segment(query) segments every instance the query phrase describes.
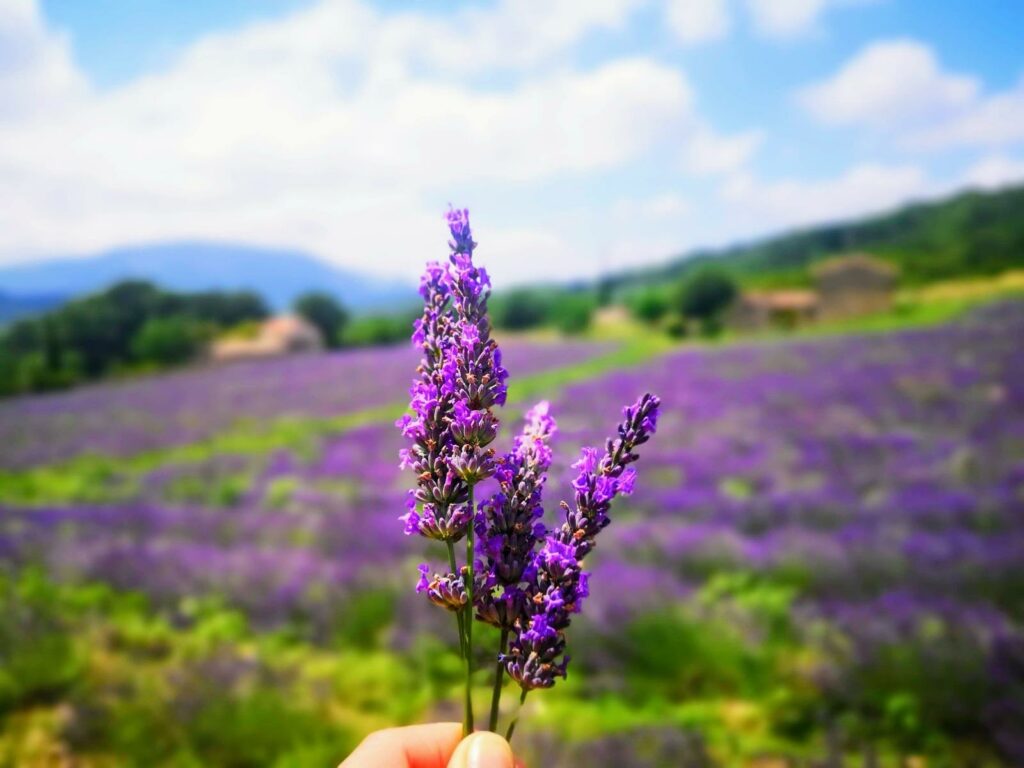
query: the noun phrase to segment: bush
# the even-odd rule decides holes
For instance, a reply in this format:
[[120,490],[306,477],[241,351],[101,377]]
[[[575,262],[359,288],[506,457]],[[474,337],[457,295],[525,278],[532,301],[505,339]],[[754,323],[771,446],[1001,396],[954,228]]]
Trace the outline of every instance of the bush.
[[737,285],[731,276],[722,270],[714,267],[705,267],[681,284],[679,288],[678,308],[685,317],[699,319],[705,321],[718,317],[725,308],[730,304],[737,294]]
[[594,302],[589,296],[578,294],[576,295],[568,295],[553,304],[550,311],[551,320],[557,329],[564,333],[572,335],[581,333],[589,327],[594,309]]
[[133,339],[131,347],[132,354],[137,362],[154,364],[163,367],[184,363],[194,358],[200,353],[210,334],[200,322],[187,316],[154,317],[147,321]]
[[302,316],[318,329],[321,333],[325,343],[329,348],[336,348],[341,345],[344,335],[345,327],[349,319],[349,315],[345,308],[329,294],[318,292],[309,292],[296,299],[293,306],[295,312]]
[[336,638],[341,647],[371,649],[379,645],[383,634],[393,621],[397,599],[396,595],[386,589],[372,589],[356,592],[350,599],[340,617],[336,630]]
[[16,578],[4,577],[0,581],[0,608],[3,616],[0,631],[0,713],[19,706],[57,698],[75,682],[83,670],[84,662],[74,642],[74,636],[65,623],[63,604],[57,589],[33,570]]
[[391,315],[378,315],[358,318],[351,321],[345,329],[343,337],[343,344],[351,346],[372,346],[394,344],[408,341],[412,331],[412,318],[404,315],[397,316]]
[[548,320],[549,304],[547,300],[535,290],[523,288],[511,291],[503,294],[493,302],[491,314],[497,327],[512,330],[525,330],[541,326]]
[[663,290],[651,288],[643,291],[632,298],[629,303],[629,307],[634,317],[643,322],[653,325],[662,320],[671,308],[669,298]]
[[670,337],[680,339],[685,338],[688,333],[686,319],[679,315],[673,315],[665,324],[664,330]]

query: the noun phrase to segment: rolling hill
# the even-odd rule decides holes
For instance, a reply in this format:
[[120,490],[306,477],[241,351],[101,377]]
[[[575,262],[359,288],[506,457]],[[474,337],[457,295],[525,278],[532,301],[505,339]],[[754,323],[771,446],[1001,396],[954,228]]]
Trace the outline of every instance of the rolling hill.
[[300,251],[262,248],[238,244],[184,241],[118,248],[88,257],[59,259],[0,268],[0,291],[10,299],[43,295],[72,297],[96,291],[124,278],[147,279],[167,289],[188,292],[217,289],[257,291],[275,308],[287,307],[295,296],[313,289],[332,293],[353,310],[362,311],[392,308],[415,300],[415,292],[411,285],[385,281],[354,271],[337,268]]
[[769,284],[798,284],[807,280],[807,267],[814,262],[847,251],[867,251],[899,266],[905,283],[918,284],[952,277],[995,274],[1011,268],[1024,267],[1024,185],[990,192],[967,191],[944,200],[910,205],[894,212],[853,221],[815,227],[721,249],[708,249],[687,253],[657,267],[623,272],[605,279],[606,290],[628,290],[678,279],[712,262],[731,270],[742,282]]

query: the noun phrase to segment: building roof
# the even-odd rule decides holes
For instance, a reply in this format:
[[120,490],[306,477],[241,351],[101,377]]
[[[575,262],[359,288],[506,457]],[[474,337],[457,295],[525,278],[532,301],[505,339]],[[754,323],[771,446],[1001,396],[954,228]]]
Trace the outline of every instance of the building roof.
[[772,291],[758,291],[743,293],[741,300],[751,306],[772,310],[789,310],[794,311],[814,309],[819,305],[819,297],[816,292],[807,290],[791,289]]
[[322,338],[319,330],[303,318],[295,315],[279,315],[261,322],[255,338],[225,338],[217,340],[211,345],[211,353],[214,359],[227,360],[251,357],[273,356],[297,349],[296,341],[306,349],[313,349],[322,347]]
[[260,336],[268,338],[289,338],[314,336],[319,338],[319,330],[303,318],[292,314],[284,314],[267,319],[260,328]]

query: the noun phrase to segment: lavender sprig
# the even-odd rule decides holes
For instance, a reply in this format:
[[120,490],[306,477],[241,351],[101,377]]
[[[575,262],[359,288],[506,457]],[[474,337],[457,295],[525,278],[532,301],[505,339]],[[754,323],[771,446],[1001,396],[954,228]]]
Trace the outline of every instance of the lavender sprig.
[[[413,337],[423,354],[411,395],[411,411],[396,423],[413,445],[402,452],[402,465],[415,471],[418,485],[410,493],[404,518],[406,532],[446,542],[451,572],[428,579],[424,570],[418,588],[434,602],[457,612],[461,652],[466,660],[466,714],[463,727],[468,733],[473,727],[471,692],[472,618],[474,575],[474,486],[495,472],[494,450],[488,447],[496,436],[499,423],[491,408],[505,403],[507,372],[501,364],[501,352],[492,337],[487,308],[491,282],[485,270],[475,266],[472,259],[474,246],[467,210],[450,210],[447,217],[451,238],[448,264],[429,263],[420,283],[425,312],[415,323]],[[458,569],[453,544],[466,538],[466,565]]]
[[608,514],[612,500],[619,495],[629,495],[633,491],[636,473],[629,465],[638,459],[635,449],[647,441],[656,429],[660,400],[651,394],[645,394],[635,404],[624,409],[624,419],[618,428],[618,437],[607,440],[605,453],[599,460],[596,448],[582,448],[581,459],[572,466],[580,470],[573,484],[575,491],[575,509],[564,502],[565,522],[547,537],[524,576],[527,580],[525,610],[517,619],[517,630],[503,659],[506,670],[525,692],[537,688],[551,687],[559,676],[565,678],[569,659],[565,655],[565,631],[589,594],[588,574],[582,569],[582,560],[594,547],[597,534],[611,522]]
[[[506,401],[508,376],[486,312],[491,283],[486,271],[472,263],[475,247],[467,211],[453,209],[447,215],[450,253],[448,264],[429,263],[420,283],[425,312],[414,324],[413,340],[423,354],[411,392],[410,412],[396,422],[412,445],[402,451],[402,466],[414,470],[417,486],[409,492],[404,531],[446,543],[450,571],[440,574],[421,564],[417,589],[435,604],[456,614],[466,671],[464,731],[472,731],[472,623],[475,618],[501,630],[489,725],[496,731],[503,677],[506,673],[521,686],[521,702],[530,690],[550,687],[568,672],[565,631],[589,593],[588,575],[581,562],[593,548],[597,534],[608,525],[611,500],[634,490],[636,451],[655,431],[660,402],[648,393],[626,409],[616,437],[608,439],[602,456],[595,448],[584,448],[576,467],[574,506],[562,502],[564,521],[550,533],[544,526],[542,496],[552,458],[550,441],[558,429],[546,401],[528,411],[524,427],[508,453],[498,457],[491,446],[500,426],[493,409]],[[474,502],[474,486],[493,475],[498,489],[477,508]],[[453,544],[466,538],[465,564],[459,567]],[[480,559],[476,557],[475,538],[481,543]]]
[[522,433],[515,438],[513,449],[499,460],[495,474],[500,489],[483,504],[476,518],[476,528],[485,558],[483,562],[484,586],[476,605],[477,618],[503,630],[512,630],[526,594],[519,587],[537,544],[545,534],[541,496],[552,459],[552,451],[549,444],[558,427],[550,412],[550,405],[544,400],[528,412]]
[[504,670],[503,660],[509,635],[523,610],[526,594],[519,584],[532,559],[537,543],[545,534],[541,496],[552,457],[549,442],[557,430],[556,421],[551,417],[549,404],[544,400],[528,412],[522,433],[515,438],[513,449],[500,459],[495,475],[500,489],[484,504],[476,518],[477,533],[482,542],[486,560],[481,564],[484,577],[476,604],[476,618],[500,628],[500,635],[489,723],[490,730],[496,730]]

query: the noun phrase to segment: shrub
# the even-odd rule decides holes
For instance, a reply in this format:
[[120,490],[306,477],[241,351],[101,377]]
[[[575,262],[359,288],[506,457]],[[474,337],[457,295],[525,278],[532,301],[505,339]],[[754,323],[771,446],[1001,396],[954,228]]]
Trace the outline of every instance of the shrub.
[[345,329],[343,337],[343,344],[353,346],[373,346],[408,342],[411,322],[406,315],[376,315],[357,318],[351,321]]
[[663,319],[670,309],[670,301],[665,291],[654,288],[649,288],[633,296],[629,303],[630,312],[639,320],[648,324],[654,325]]
[[553,304],[550,311],[551,320],[557,329],[564,333],[572,335],[581,333],[589,327],[594,307],[594,302],[589,296],[580,294],[568,295]]
[[154,317],[147,321],[133,339],[131,349],[133,356],[138,362],[151,363],[164,367],[184,363],[196,357],[209,337],[208,330],[198,321],[187,316]]
[[549,308],[548,303],[537,291],[525,288],[510,291],[497,297],[492,303],[492,315],[496,326],[502,328],[510,330],[525,330],[541,326],[547,321]]
[[683,282],[679,287],[678,308],[685,317],[694,318],[707,321],[717,317],[730,304],[737,294],[737,286],[732,277],[722,270],[714,267],[705,267]]
[[321,292],[309,292],[296,299],[293,306],[295,312],[302,316],[318,329],[321,333],[325,343],[329,348],[336,348],[341,345],[344,335],[345,327],[349,319],[349,315],[346,309],[331,295]]
[[59,591],[38,572],[29,571],[16,578],[0,577],[0,610],[3,616],[0,629],[0,713],[19,706],[57,698],[77,680],[83,669],[83,659],[66,624],[65,613]]

